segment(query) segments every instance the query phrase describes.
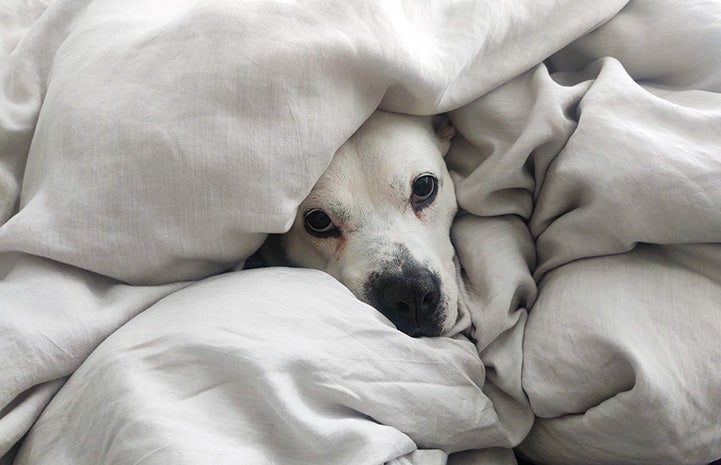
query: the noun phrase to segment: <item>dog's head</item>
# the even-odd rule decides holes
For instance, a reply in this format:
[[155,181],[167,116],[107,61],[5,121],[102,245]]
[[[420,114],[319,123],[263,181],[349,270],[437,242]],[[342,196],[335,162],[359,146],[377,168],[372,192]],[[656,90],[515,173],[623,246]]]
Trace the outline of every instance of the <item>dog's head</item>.
[[402,331],[413,336],[436,336],[450,330],[458,316],[458,292],[453,247],[450,240],[450,229],[457,207],[453,184],[443,159],[455,131],[446,117],[417,117],[377,111],[336,153],[330,165],[300,207],[292,228],[285,234],[271,237],[264,248],[264,255],[274,257],[271,262],[324,270],[344,284],[361,300],[377,308]]

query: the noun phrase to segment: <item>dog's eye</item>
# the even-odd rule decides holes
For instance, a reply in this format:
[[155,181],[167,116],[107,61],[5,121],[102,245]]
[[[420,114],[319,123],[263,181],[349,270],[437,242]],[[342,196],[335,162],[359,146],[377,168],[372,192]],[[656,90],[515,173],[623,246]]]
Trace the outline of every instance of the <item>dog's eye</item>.
[[437,183],[435,178],[431,175],[422,175],[413,181],[411,201],[415,207],[421,207],[431,202],[437,191]]
[[337,228],[328,215],[322,210],[318,209],[314,209],[307,212],[304,217],[304,222],[306,230],[311,234],[322,237],[332,236],[337,230]]

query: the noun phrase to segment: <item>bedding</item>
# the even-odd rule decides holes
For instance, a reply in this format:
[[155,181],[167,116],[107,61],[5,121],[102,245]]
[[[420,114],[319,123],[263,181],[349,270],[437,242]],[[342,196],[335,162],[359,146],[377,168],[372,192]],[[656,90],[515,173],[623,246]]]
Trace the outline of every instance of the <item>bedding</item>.
[[[515,452],[539,464],[702,464],[721,458],[721,345],[721,4],[708,0],[619,0],[363,2],[209,1],[11,0],[0,9],[0,459],[4,465],[103,463],[216,463],[513,464]],[[448,112],[459,133],[447,157],[462,210],[451,231],[464,281],[461,320],[453,337],[413,339],[395,330],[390,322],[323,272],[278,268],[232,271],[257,249],[268,233],[283,232],[338,146],[377,108],[412,114]]]

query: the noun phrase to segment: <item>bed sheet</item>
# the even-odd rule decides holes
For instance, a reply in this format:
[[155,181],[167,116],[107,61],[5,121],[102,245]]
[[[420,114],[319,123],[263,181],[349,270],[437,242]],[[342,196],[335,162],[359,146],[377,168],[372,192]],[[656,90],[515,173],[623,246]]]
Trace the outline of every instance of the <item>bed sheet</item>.
[[[515,463],[511,447],[538,463],[699,464],[721,458],[721,377],[717,374],[721,347],[721,75],[721,5],[709,0],[394,2],[174,1],[11,1],[0,14],[0,362],[0,456],[19,465],[50,463],[328,463],[455,464]],[[276,269],[223,273],[250,256],[268,234],[287,230],[298,206],[342,142],[377,108],[415,114],[448,112],[459,133],[447,158],[462,211],[451,232],[465,280],[462,319],[453,338],[412,340],[322,272]]]

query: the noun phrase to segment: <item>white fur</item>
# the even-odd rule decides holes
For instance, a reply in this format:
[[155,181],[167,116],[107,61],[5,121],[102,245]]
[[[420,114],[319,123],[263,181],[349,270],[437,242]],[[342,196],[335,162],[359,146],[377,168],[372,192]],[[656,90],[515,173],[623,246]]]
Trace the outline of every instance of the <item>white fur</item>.
[[[457,208],[453,184],[443,159],[449,147],[448,133],[440,132],[442,139],[434,134],[430,117],[417,117],[377,111],[336,153],[330,165],[300,207],[292,229],[280,238],[280,244],[289,262],[294,265],[324,270],[344,284],[361,300],[368,301],[364,286],[369,274],[394,265],[389,261],[400,244],[404,244],[414,258],[440,278],[442,295],[438,311],[444,313],[442,332],[448,331],[457,319],[458,291],[455,266],[453,262],[454,252],[449,233]],[[431,173],[439,180],[438,192],[433,202],[417,214],[410,202],[412,183],[418,176]],[[318,238],[308,233],[303,225],[305,212],[318,208],[326,212],[343,233],[339,238]]]

